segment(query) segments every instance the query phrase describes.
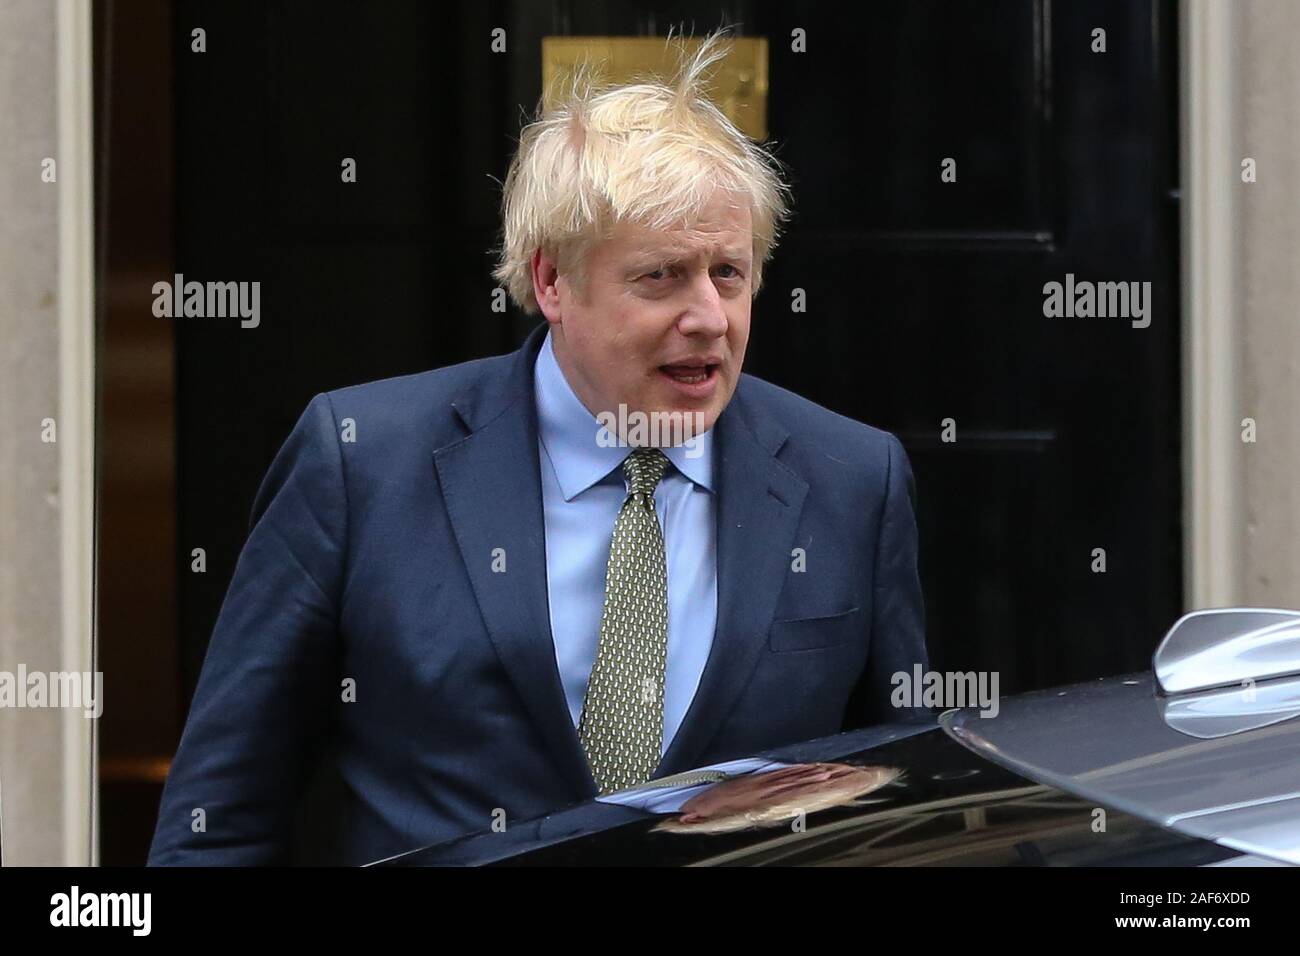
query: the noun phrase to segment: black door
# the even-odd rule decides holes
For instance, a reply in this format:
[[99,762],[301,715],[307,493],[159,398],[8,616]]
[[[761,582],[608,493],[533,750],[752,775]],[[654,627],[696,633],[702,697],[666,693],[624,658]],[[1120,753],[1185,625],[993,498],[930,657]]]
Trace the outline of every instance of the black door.
[[[847,415],[898,432],[915,464],[933,666],[1000,671],[1002,693],[1138,668],[1181,607],[1175,48],[1173,0],[1054,3],[1049,0],[912,0],[823,6],[728,4],[728,20],[770,40],[769,131],[794,179],[797,212],[756,304],[748,370]],[[492,311],[491,246],[496,242],[498,193],[521,118],[539,97],[541,35],[640,35],[683,22],[698,35],[719,24],[716,4],[194,2],[174,10],[177,265],[187,279],[262,282],[260,327],[244,330],[237,321],[177,320],[179,600],[186,701],[244,537],[253,491],[308,398],[318,391],[513,349],[531,323]],[[1043,285],[1071,273],[1080,282],[1149,282],[1154,303],[1146,329],[1119,318],[1046,318]],[[492,28],[508,29],[508,53],[490,51]],[[207,572],[191,572],[191,550],[206,550]],[[341,182],[341,163],[356,159],[357,183]],[[193,29],[205,30],[206,52],[193,52]],[[805,30],[806,53],[791,49],[794,30]],[[940,177],[947,158],[955,160],[955,183]],[[1093,52],[1097,28],[1105,30],[1106,52]],[[807,311],[792,311],[795,289],[803,291]]]

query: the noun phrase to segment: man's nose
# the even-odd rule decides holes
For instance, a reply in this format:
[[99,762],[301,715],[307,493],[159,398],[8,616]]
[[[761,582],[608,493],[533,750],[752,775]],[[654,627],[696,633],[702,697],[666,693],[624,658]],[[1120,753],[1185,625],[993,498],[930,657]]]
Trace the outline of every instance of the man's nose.
[[727,333],[728,320],[721,296],[710,274],[706,271],[702,276],[696,277],[691,284],[689,292],[691,299],[679,322],[679,331],[685,335],[700,334],[719,338]]

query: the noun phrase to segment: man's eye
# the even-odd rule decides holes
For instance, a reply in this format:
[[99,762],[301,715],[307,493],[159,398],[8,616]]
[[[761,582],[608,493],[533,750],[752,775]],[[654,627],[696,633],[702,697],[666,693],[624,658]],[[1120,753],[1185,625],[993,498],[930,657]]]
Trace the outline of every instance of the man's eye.
[[[676,267],[669,266],[663,267],[645,273],[640,277],[654,281],[659,281],[667,278],[671,278],[676,271]],[[723,269],[730,270],[730,273],[722,275],[722,278],[728,279],[743,278],[743,273],[734,266],[728,263],[724,263],[718,268]]]

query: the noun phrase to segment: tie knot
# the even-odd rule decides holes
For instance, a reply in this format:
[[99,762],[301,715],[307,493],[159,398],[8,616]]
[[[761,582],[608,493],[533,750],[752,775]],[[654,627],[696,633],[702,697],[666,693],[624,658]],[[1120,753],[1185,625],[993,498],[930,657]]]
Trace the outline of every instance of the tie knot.
[[664,475],[669,463],[666,457],[660,449],[651,447],[634,449],[623,462],[623,470],[629,489],[629,494],[634,495],[639,493],[651,498],[657,485]]

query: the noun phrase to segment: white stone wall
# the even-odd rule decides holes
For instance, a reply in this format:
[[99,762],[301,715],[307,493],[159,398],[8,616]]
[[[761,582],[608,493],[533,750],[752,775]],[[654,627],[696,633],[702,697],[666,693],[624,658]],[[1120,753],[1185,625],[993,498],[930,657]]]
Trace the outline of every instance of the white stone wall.
[[[3,0],[0,4],[0,671],[10,674],[90,669],[91,417],[93,325],[91,321],[90,218],[89,5],[81,0]],[[0,707],[0,847],[5,865],[51,865],[91,861],[91,723],[69,709]],[[42,161],[55,159],[56,182],[42,182]],[[53,418],[56,442],[42,440],[42,421]]]
[[1292,0],[1245,0],[1233,6],[1238,19],[1235,106],[1239,154],[1256,159],[1258,182],[1239,187],[1237,278],[1239,352],[1237,358],[1237,394],[1241,416],[1257,420],[1257,442],[1240,445],[1238,520],[1240,572],[1235,580],[1240,603],[1300,609],[1300,57],[1294,52],[1300,33],[1300,4]]

